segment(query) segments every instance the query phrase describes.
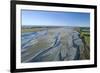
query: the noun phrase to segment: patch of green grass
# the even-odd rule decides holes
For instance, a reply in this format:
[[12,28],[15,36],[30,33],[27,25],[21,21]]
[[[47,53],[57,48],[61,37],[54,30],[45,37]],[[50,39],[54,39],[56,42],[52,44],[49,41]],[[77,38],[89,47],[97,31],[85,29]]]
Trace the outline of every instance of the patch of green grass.
[[[84,45],[84,50],[82,54],[81,55],[81,59],[90,59],[90,32],[88,31],[82,31],[86,28],[81,28],[83,29],[79,28],[82,29],[78,32],[80,32],[80,37],[82,38]],[[88,28],[88,30],[89,30],[89,29]]]
[[22,28],[21,30],[22,34],[24,32],[35,32],[43,30],[45,28]]
[[86,44],[89,45],[90,45],[90,33],[88,32],[81,31],[80,33],[80,37],[83,37]]

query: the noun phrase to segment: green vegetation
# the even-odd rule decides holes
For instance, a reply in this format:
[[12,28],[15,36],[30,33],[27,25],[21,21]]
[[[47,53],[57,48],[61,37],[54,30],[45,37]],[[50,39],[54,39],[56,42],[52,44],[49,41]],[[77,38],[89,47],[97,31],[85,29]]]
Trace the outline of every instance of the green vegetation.
[[83,40],[84,39],[85,44],[88,46],[90,45],[90,32],[88,27],[88,29],[86,28],[81,28],[80,31],[80,36]]
[[21,31],[21,33],[26,32],[35,32],[40,31],[46,28],[22,28]]
[[84,44],[84,50],[82,54],[81,55],[81,59],[87,58],[85,59],[90,59],[90,32],[89,28],[84,28],[86,27],[82,28],[84,27],[80,28],[80,32],[79,30],[80,34],[80,38],[81,37]]

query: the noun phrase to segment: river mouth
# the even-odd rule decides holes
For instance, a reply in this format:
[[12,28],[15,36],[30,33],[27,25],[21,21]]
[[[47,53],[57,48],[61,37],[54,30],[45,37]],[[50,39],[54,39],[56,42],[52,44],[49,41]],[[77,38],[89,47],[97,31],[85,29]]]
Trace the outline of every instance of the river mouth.
[[[25,32],[22,32],[21,39],[21,61],[22,63],[35,62],[40,62],[55,61],[63,61],[76,60],[80,60],[80,52],[83,50],[84,50],[84,44],[81,38],[80,39],[80,34],[76,29],[76,28],[72,27],[61,27],[57,28],[59,27],[52,28],[54,27],[46,28],[47,27],[43,28],[43,27],[41,28],[35,27],[35,30],[31,28],[31,30],[32,31],[27,31],[30,30],[29,28],[27,29],[28,28],[21,29]],[[77,28],[77,29],[81,29],[79,28]],[[80,50],[81,48],[82,50]]]

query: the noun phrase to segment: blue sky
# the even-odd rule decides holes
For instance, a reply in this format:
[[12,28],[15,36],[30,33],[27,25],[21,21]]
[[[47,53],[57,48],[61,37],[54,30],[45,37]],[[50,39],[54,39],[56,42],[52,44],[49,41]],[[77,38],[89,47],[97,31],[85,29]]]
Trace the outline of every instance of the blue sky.
[[22,25],[26,25],[41,26],[74,26],[89,27],[90,25],[90,13],[84,13],[80,12],[82,13],[78,12],[61,12],[47,11],[43,11],[29,10],[23,10],[21,11],[22,17],[21,16],[22,20]]

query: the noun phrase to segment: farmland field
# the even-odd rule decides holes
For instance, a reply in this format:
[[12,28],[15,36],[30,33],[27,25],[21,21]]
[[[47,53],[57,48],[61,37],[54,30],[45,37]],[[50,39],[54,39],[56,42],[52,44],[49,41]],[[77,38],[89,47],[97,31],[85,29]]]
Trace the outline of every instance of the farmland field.
[[83,60],[90,59],[90,31],[89,31],[90,29],[86,27],[61,27],[63,26],[59,27],[40,27],[26,26],[22,26],[21,31],[21,62],[25,63],[30,62],[36,62],[53,61],[61,61],[78,60]]

